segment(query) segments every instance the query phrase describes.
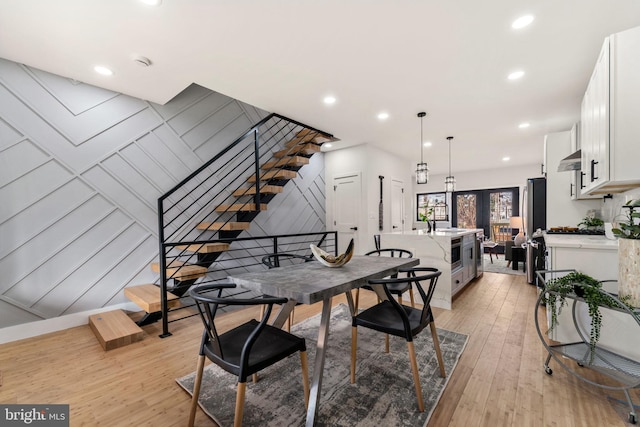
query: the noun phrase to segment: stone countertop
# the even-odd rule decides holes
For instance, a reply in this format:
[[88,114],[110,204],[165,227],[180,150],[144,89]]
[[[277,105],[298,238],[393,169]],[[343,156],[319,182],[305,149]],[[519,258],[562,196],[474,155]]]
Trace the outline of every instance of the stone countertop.
[[545,233],[544,237],[546,247],[578,248],[612,250],[618,250],[618,243],[617,239],[614,240],[608,239],[604,236],[584,235],[575,235],[549,234]]
[[474,234],[478,232],[483,232],[483,229],[473,229],[451,228],[446,228],[442,229],[436,229],[436,231],[429,232],[423,229],[411,230],[403,231],[405,232],[386,233],[384,234],[395,235],[420,236],[435,238],[441,237],[444,238],[451,238],[460,237],[465,235]]

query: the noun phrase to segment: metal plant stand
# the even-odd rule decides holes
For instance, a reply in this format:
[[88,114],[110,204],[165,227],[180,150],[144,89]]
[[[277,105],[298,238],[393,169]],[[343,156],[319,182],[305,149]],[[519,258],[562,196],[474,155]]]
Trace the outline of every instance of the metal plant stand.
[[[589,338],[579,325],[576,313],[577,304],[585,300],[574,293],[566,296],[567,303],[571,304],[573,324],[581,340],[576,342],[549,345],[540,327],[538,317],[539,307],[545,304],[545,295],[552,294],[559,295],[558,293],[545,291],[544,287],[537,300],[534,313],[536,328],[540,339],[548,352],[544,365],[544,371],[551,376],[553,372],[549,365],[552,358],[571,374],[583,381],[598,387],[611,390],[620,390],[624,392],[630,409],[628,420],[631,424],[636,424],[638,418],[630,395],[629,390],[640,387],[640,362],[628,358],[597,345],[592,351]],[[599,291],[626,308],[618,308],[606,307],[607,310],[612,310],[630,315],[638,325],[640,332],[640,310],[636,309],[632,311],[619,301],[616,295],[600,290]],[[600,383],[584,376],[585,368],[595,371],[612,380],[613,385]],[[553,276],[554,271],[542,271],[539,273],[546,273],[547,281]],[[544,283],[544,274],[539,276]],[[566,273],[566,269],[562,273]],[[582,286],[578,284],[574,286]]]

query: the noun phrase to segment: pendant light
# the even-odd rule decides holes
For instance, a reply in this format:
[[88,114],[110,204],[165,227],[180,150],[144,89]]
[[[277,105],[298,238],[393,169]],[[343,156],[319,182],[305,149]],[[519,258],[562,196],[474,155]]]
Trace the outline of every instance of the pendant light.
[[426,115],[426,112],[421,112],[416,115],[420,118],[421,127],[420,138],[421,161],[417,164],[416,173],[416,180],[417,184],[426,184],[428,181],[428,172],[429,170],[427,164],[423,160],[423,119]]
[[450,136],[446,138],[448,140],[449,144],[449,176],[446,177],[445,182],[445,191],[448,192],[454,192],[455,190],[455,185],[456,181],[454,177],[452,176],[451,171],[451,140],[455,137],[451,136]]

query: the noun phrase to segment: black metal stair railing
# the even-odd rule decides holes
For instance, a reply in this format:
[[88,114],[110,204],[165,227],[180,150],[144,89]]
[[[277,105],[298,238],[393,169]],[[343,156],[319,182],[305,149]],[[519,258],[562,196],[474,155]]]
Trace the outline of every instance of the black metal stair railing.
[[[208,244],[218,243],[231,244],[263,208],[276,195],[271,191],[278,191],[290,178],[279,179],[277,174],[281,169],[296,172],[301,166],[297,159],[312,156],[301,151],[299,143],[307,143],[319,146],[325,141],[334,139],[332,135],[277,114],[271,114],[259,122],[158,199],[159,274],[160,278],[163,336],[168,336],[168,304],[166,296],[167,289],[181,297],[199,278],[200,272],[186,277],[179,270],[187,271],[187,266],[200,266],[208,271],[222,252],[211,252],[203,254]],[[266,161],[273,160],[271,167],[265,168]],[[173,267],[171,275],[166,274],[168,267]],[[174,284],[169,290],[168,281]]]

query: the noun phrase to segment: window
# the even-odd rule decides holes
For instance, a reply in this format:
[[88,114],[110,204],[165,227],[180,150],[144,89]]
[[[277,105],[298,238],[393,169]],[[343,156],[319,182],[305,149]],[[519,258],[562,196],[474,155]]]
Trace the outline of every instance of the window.
[[446,200],[446,193],[442,192],[443,193],[423,193],[417,194],[417,211],[416,220],[419,221],[429,220],[448,221],[448,212]]
[[457,213],[456,217],[457,221],[457,227],[462,228],[477,228],[477,195],[472,193],[465,194],[460,194],[456,195],[456,199]]
[[519,187],[511,187],[509,188],[502,188],[482,190],[473,190],[454,192],[452,209],[453,227],[466,228],[476,228],[483,229],[487,237],[492,236],[492,230],[497,226],[505,228],[509,228],[509,219],[519,214]]

